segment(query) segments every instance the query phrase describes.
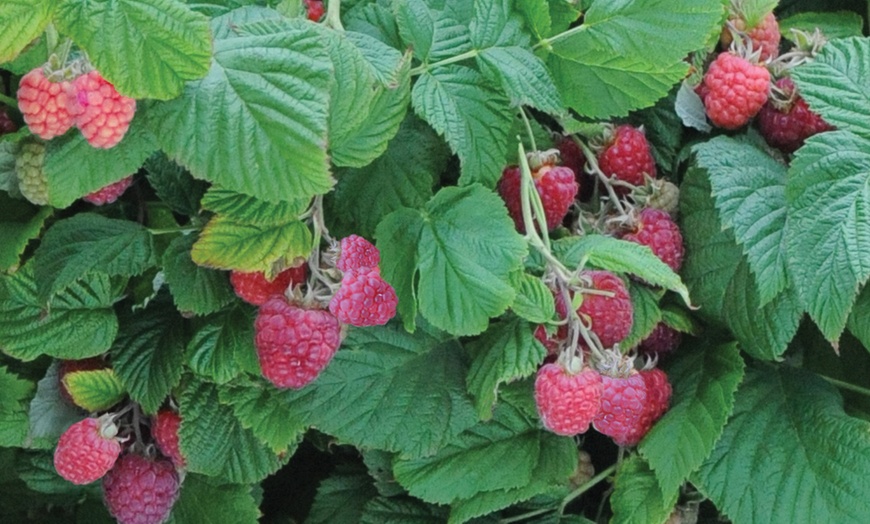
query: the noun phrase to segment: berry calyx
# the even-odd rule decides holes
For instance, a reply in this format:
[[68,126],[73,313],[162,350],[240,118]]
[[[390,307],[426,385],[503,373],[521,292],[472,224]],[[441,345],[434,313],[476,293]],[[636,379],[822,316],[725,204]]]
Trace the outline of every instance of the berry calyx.
[[398,302],[396,293],[392,286],[383,279],[377,269],[364,268],[359,270],[346,272],[342,279],[340,288],[329,303],[329,311],[341,322],[359,327],[383,325],[395,316]]
[[607,270],[582,271],[581,276],[590,282],[590,288],[596,292],[583,293],[582,303],[576,310],[581,319],[598,338],[604,348],[609,348],[620,342],[629,334],[633,320],[633,308],[628,291],[623,281],[616,275]]
[[179,494],[179,477],[171,461],[160,458],[150,459],[137,454],[129,453],[119,459],[117,464],[105,477],[102,482],[102,489],[106,506],[112,516],[116,518],[119,524],[161,524],[167,520]]
[[769,100],[761,109],[756,120],[762,135],[770,146],[774,147],[785,153],[792,153],[802,146],[806,139],[816,134],[833,129],[822,117],[812,111],[798,93],[792,80],[788,77],[780,79],[776,83],[777,89],[786,101]]
[[538,412],[545,428],[559,435],[572,436],[586,432],[599,409],[602,390],[602,381],[599,373],[588,367],[573,373],[566,369],[560,362],[543,365],[538,371],[535,383],[535,400]]
[[98,71],[94,70],[80,76],[73,81],[71,89],[74,95],[69,97],[68,109],[74,122],[90,145],[97,148],[112,148],[121,141],[128,130],[136,109],[136,100],[119,94],[111,83],[104,79]]
[[115,202],[129,187],[133,181],[133,176],[131,175],[106,186],[94,192],[88,194],[81,198],[90,203],[99,206]]
[[[532,170],[532,177],[535,188],[540,198],[548,230],[551,230],[559,226],[573,203],[579,188],[574,171],[568,167],[545,163]],[[526,232],[522,208],[522,175],[520,166],[509,166],[504,169],[497,187],[498,192],[504,201],[518,231],[522,233]]]
[[681,268],[684,254],[683,238],[679,228],[667,212],[658,209],[646,208],[640,212],[632,230],[621,237],[625,240],[650,247],[654,254],[676,272]]
[[284,297],[269,298],[261,307],[255,321],[255,344],[261,369],[263,376],[278,388],[301,388],[313,381],[328,364],[341,344],[341,328],[338,320],[328,311],[316,309],[304,309],[296,305],[288,303]]
[[336,265],[337,269],[343,272],[347,272],[364,268],[378,268],[380,260],[380,253],[377,247],[364,238],[358,235],[352,234],[340,240],[340,253]]
[[255,305],[261,305],[274,296],[283,294],[289,287],[304,283],[307,276],[307,265],[303,264],[297,267],[285,269],[272,280],[268,280],[263,272],[248,272],[232,271],[230,275],[230,281],[236,295],[246,302]]
[[770,74],[765,67],[753,63],[742,57],[727,52],[719,54],[709,67],[703,81],[706,93],[703,99],[707,114],[714,125],[726,129],[738,129],[750,121],[760,110],[767,100],[770,89]]
[[71,85],[68,81],[54,82],[46,77],[42,67],[37,67],[26,74],[21,78],[17,94],[18,106],[25,122],[33,134],[45,140],[51,139],[64,134],[73,124],[73,118],[68,109]]
[[81,485],[93,482],[104,476],[115,464],[121,451],[120,444],[115,436],[118,428],[111,422],[110,416],[102,418],[87,418],[72,425],[61,435],[54,454],[54,466],[60,476],[75,484]]
[[153,419],[151,429],[151,434],[154,439],[157,446],[163,455],[169,458],[177,468],[185,468],[185,461],[180,450],[178,433],[182,419],[178,413],[169,409],[160,409]]
[[[600,170],[608,177],[612,177],[635,186],[643,185],[645,179],[644,175],[654,178],[656,174],[656,166],[645,134],[642,129],[627,125],[621,125],[616,128],[612,136],[605,144],[604,148],[598,156],[598,162]],[[625,188],[616,187],[620,192],[625,193]]]

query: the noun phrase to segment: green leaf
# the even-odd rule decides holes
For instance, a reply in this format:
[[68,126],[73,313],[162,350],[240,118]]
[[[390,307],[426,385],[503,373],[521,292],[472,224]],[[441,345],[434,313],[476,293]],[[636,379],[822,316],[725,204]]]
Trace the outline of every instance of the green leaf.
[[45,375],[37,384],[36,393],[31,402],[28,410],[29,428],[27,443],[27,447],[37,447],[41,441],[47,443],[47,448],[53,448],[61,435],[68,427],[82,419],[81,411],[62,398],[60,391],[59,361],[55,361],[49,367]]
[[499,92],[489,87],[481,73],[465,66],[451,65],[423,73],[418,79],[412,90],[412,104],[417,114],[427,121],[447,142],[460,159],[462,173],[460,177],[460,183],[466,185],[478,182],[493,187],[501,175],[502,162],[509,144],[508,133],[513,117],[508,100]]
[[376,3],[359,3],[346,12],[342,9],[342,20],[347,31],[356,32],[368,35],[396,49],[405,49],[399,34],[396,19],[390,6]]
[[131,398],[140,404],[146,413],[155,413],[165,398],[180,381],[182,370],[184,345],[183,326],[179,321],[176,310],[162,301],[151,303],[144,311],[126,314],[122,319],[121,331],[111,350],[113,367]]
[[754,28],[761,22],[766,15],[774,10],[779,2],[778,0],[742,0],[739,6],[740,13],[746,22],[747,28]]
[[253,319],[248,310],[241,307],[235,307],[207,318],[195,333],[187,346],[186,353],[187,364],[193,372],[219,384],[223,384],[246,372],[256,374],[260,372],[254,344]]
[[631,110],[649,106],[665,95],[675,83],[685,76],[689,65],[682,61],[689,52],[702,48],[710,35],[719,30],[723,15],[723,3],[719,0],[644,0],[632,2],[594,2],[585,15],[582,30],[567,31],[547,39],[552,48],[548,64],[564,101],[583,116],[598,118],[625,115]]
[[6,271],[15,268],[19,265],[21,257],[31,240],[38,237],[46,221],[52,213],[51,207],[36,207],[26,202],[9,198],[6,194],[0,193],[0,271]]
[[629,349],[635,347],[650,335],[662,318],[662,312],[659,306],[660,293],[646,286],[632,283],[629,287],[629,292],[633,308],[633,319],[630,333],[620,343],[620,348]]
[[811,138],[792,161],[786,191],[788,202],[788,231],[789,267],[799,294],[810,315],[830,341],[836,342],[844,329],[849,312],[861,285],[870,277],[870,166],[870,140],[845,131],[836,131]]
[[328,524],[340,522],[360,522],[365,504],[379,495],[372,484],[372,479],[365,472],[357,473],[343,471],[325,479],[320,483],[309,515],[306,521],[309,524]]
[[63,381],[75,404],[90,412],[106,410],[123,399],[126,393],[123,385],[112,369],[103,369],[99,370],[79,371],[69,373],[64,376]]
[[552,21],[549,4],[548,0],[529,0],[521,2],[516,2],[515,7],[519,13],[523,16],[526,26],[535,36],[539,40],[551,35]]
[[296,200],[327,192],[333,184],[328,168],[326,153],[328,105],[332,66],[319,33],[314,28],[286,29],[269,34],[236,36],[230,28],[238,22],[231,13],[213,21],[213,30],[216,34],[214,58],[208,75],[202,80],[187,83],[181,98],[149,107],[149,121],[163,149],[174,160],[189,169],[193,176],[272,202]]
[[297,409],[293,402],[287,402],[285,396],[275,390],[273,386],[262,380],[242,384],[233,384],[220,390],[220,399],[224,404],[232,406],[235,415],[245,429],[249,430],[259,439],[270,447],[273,452],[277,454],[294,449],[308,428],[307,417]]
[[759,147],[724,136],[719,136],[707,142],[696,145],[693,149],[699,166],[707,169],[721,223],[725,228],[733,229],[735,237],[742,247],[759,287],[758,291],[761,307],[771,301],[787,287],[786,260],[786,194],[787,168]]
[[687,254],[682,272],[694,300],[699,307],[698,313],[709,321],[729,327],[743,349],[757,358],[770,360],[779,358],[796,332],[803,312],[793,289],[788,288],[762,308],[757,290],[758,285],[746,259],[732,232],[722,230],[715,207],[711,186],[704,169],[690,169],[681,186],[680,199],[684,240]]
[[858,13],[848,11],[838,11],[834,12],[802,12],[777,21],[783,37],[793,39],[792,29],[801,30],[812,34],[818,28],[826,38],[830,40],[851,37],[862,37],[863,19]]
[[146,228],[136,223],[125,220],[111,219],[92,213],[80,213],[57,222],[46,232],[35,254],[34,274],[38,283],[40,301],[47,301],[51,296],[68,287],[78,279],[91,272],[98,272],[112,276],[138,276],[156,263],[152,237]]
[[201,202],[202,208],[227,217],[241,224],[256,225],[281,225],[291,221],[298,220],[299,216],[309,207],[310,199],[306,198],[275,203],[262,200],[217,186],[212,186],[205,194]]
[[396,498],[377,497],[369,501],[365,506],[359,524],[440,524],[444,522],[443,512],[439,509],[408,497]]
[[513,0],[481,0],[473,3],[473,16],[470,22],[469,27],[473,47],[477,50],[484,50],[488,48],[519,46],[525,48],[529,47],[529,35],[523,31],[522,18],[517,14],[513,12]]
[[610,522],[616,524],[629,524],[638,522],[655,523],[664,523],[672,512],[679,496],[679,489],[664,489],[659,485],[656,476],[645,461],[639,455],[632,455],[621,463],[616,475],[611,502],[614,515]]
[[304,223],[295,219],[280,224],[262,225],[240,223],[229,217],[215,216],[203,229],[191,252],[193,262],[199,265],[212,268],[228,270],[233,269],[244,271],[268,271],[276,261],[284,260],[289,262],[298,257],[307,258],[312,248],[312,233]]
[[860,340],[864,347],[870,349],[870,322],[865,321],[870,317],[870,287],[865,286],[863,290],[859,295],[857,300],[853,307],[847,322],[847,326],[849,330],[854,336]]
[[161,201],[171,207],[175,212],[189,216],[197,215],[200,207],[200,201],[206,191],[207,186],[205,182],[193,179],[191,175],[185,169],[169,159],[162,152],[153,155],[145,163],[144,168],[147,174],[148,181]]
[[536,277],[524,272],[517,272],[511,275],[511,280],[516,292],[515,300],[510,307],[513,312],[520,317],[530,322],[542,324],[552,320],[555,314],[555,303],[553,292],[545,285],[540,277]]
[[552,78],[543,61],[530,51],[518,46],[485,49],[477,57],[477,63],[485,77],[493,83],[498,83],[511,100],[513,106],[528,105],[552,114],[562,114],[564,110],[561,99]]
[[394,8],[399,33],[407,47],[413,48],[414,57],[423,62],[434,62],[460,54],[471,49],[470,37],[467,24],[453,18],[442,10],[436,11],[430,6],[437,2],[416,0],[396,0]]
[[211,59],[211,37],[206,17],[192,11],[183,3],[176,0],[115,0],[111,2],[83,2],[79,0],[64,0],[58,8],[57,21],[60,30],[68,35],[87,52],[89,58],[105,77],[123,94],[134,98],[171,99],[179,95],[186,81],[201,78],[208,72]]
[[277,456],[249,430],[243,428],[239,420],[234,416],[232,408],[219,401],[219,388],[215,385],[193,380],[184,388],[178,398],[181,412],[185,414],[179,430],[180,448],[187,462],[188,471],[218,477],[223,481],[234,483],[254,483],[277,471],[285,461]]
[[5,0],[0,7],[0,63],[7,62],[15,58],[27,45],[40,36],[52,18],[56,3],[52,0]]
[[[423,458],[397,460],[394,464],[395,477],[414,496],[433,503],[446,504],[462,499],[468,499],[482,492],[516,489],[534,482],[552,483],[566,480],[576,465],[576,447],[572,439],[564,438],[539,429],[538,420],[506,400],[499,403],[491,421],[479,424],[467,430],[437,454]],[[551,453],[559,454],[564,460],[558,462],[542,476],[535,476],[537,466]]]
[[415,262],[420,275],[417,290],[421,313],[434,326],[456,335],[473,335],[486,330],[490,318],[500,315],[513,303],[515,292],[510,283],[510,273],[520,268],[527,251],[527,245],[516,232],[500,198],[479,185],[444,188],[420,211],[414,213],[401,211],[387,217],[377,231],[378,245],[386,261],[394,255],[401,260],[381,266],[383,276],[395,286],[401,300],[410,300],[413,292],[414,273],[410,245],[412,232],[419,231]]
[[212,524],[224,521],[230,516],[233,522],[239,524],[256,524],[260,516],[260,511],[252,493],[251,487],[246,485],[224,484],[219,486],[196,474],[187,474],[178,499],[172,508],[169,524]]
[[848,131],[866,138],[870,138],[870,126],[864,117],[870,110],[870,93],[863,87],[870,79],[870,41],[864,38],[855,37],[829,42],[815,59],[795,69],[791,74],[801,94],[812,110],[819,114],[830,124],[843,131]]
[[206,315],[217,311],[233,300],[235,296],[225,273],[202,267],[194,263],[191,257],[191,250],[196,239],[194,234],[178,236],[170,244],[163,255],[163,269],[168,286],[176,306],[181,312],[191,312],[197,315]]
[[744,375],[744,365],[736,343],[720,344],[705,341],[688,347],[678,354],[678,360],[667,372],[673,388],[670,410],[658,421],[640,444],[639,450],[654,472],[663,491],[669,493],[676,491],[692,472],[696,471],[709,455],[720,436],[734,405],[734,395]]
[[786,366],[760,365],[748,370],[743,384],[737,392],[734,412],[711,455],[691,480],[733,521],[782,523],[803,522],[860,522],[870,511],[870,481],[865,474],[870,466],[870,423],[845,415],[841,397],[834,387],[812,373]]
[[115,297],[108,278],[104,275],[89,275],[72,284],[51,299],[47,305],[37,297],[36,283],[31,263],[9,276],[0,276],[0,345],[5,353],[19,360],[29,361],[45,355],[66,359],[79,359],[94,356],[104,352],[110,347],[118,330],[118,322],[112,307]]
[[28,408],[31,396],[34,390],[34,384],[18,377],[4,366],[0,366],[0,446],[7,447],[17,447],[22,446],[29,432]]
[[417,301],[418,266],[420,259],[418,253],[418,249],[425,225],[416,209],[402,208],[386,216],[378,226],[376,232],[378,248],[382,256],[380,267],[382,273],[396,291],[398,300],[397,312],[401,317],[406,330],[414,332],[418,310]]
[[479,338],[468,345],[472,360],[466,382],[469,391],[474,395],[478,418],[485,420],[492,418],[492,411],[496,403],[500,384],[513,381],[534,374],[547,355],[546,349],[532,336],[532,326],[518,318],[494,324]]

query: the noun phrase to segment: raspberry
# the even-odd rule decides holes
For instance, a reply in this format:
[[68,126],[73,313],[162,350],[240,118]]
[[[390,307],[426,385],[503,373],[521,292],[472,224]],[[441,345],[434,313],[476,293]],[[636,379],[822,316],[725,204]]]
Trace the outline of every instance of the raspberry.
[[66,385],[64,379],[71,373],[82,371],[90,371],[108,368],[106,363],[100,356],[79,360],[61,360],[58,369],[59,388],[61,397],[71,405],[76,405]]
[[182,420],[180,414],[168,409],[162,409],[154,416],[151,428],[151,434],[154,439],[157,446],[165,457],[170,458],[176,467],[181,468],[185,467],[185,461],[180,451],[178,431]]
[[30,142],[22,145],[16,157],[15,167],[21,193],[26,199],[35,204],[40,205],[48,205],[48,182],[44,171],[45,145],[38,142]]
[[716,126],[727,129],[736,129],[746,124],[752,117],[756,115],[767,100],[770,89],[770,74],[765,67],[753,64],[744,58],[728,53],[720,53],[710,66],[703,80],[707,90],[704,102],[708,117]]
[[282,297],[276,297],[269,300],[260,307],[255,323],[255,343],[263,376],[279,388],[301,388],[314,380],[330,361],[341,343],[341,329],[338,321],[329,311],[303,309],[295,305],[291,305]]
[[645,383],[647,397],[644,409],[626,440],[625,445],[636,445],[649,431],[653,425],[668,409],[672,389],[666,374],[658,368],[640,371],[639,375]]
[[588,201],[591,197],[594,191],[594,178],[585,171],[586,159],[583,151],[574,139],[568,135],[561,139],[557,145],[560,155],[562,165],[571,169],[575,175],[575,179],[579,186],[578,194],[577,198],[583,201]]
[[659,179],[653,181],[650,185],[648,196],[646,198],[646,205],[649,207],[662,210],[673,216],[676,214],[679,208],[679,197],[680,191],[678,186],[666,180]]
[[535,400],[538,412],[545,428],[559,435],[571,436],[586,432],[599,409],[602,391],[602,379],[598,372],[587,366],[577,373],[572,373],[564,368],[560,363],[550,363],[541,367],[538,371],[535,383]]
[[590,481],[595,476],[595,468],[589,453],[582,449],[578,451],[578,463],[574,471],[569,479],[572,489],[576,489]]
[[773,12],[770,12],[753,28],[747,33],[752,42],[753,49],[760,49],[760,61],[776,58],[779,54],[779,46],[781,38],[781,34],[777,20]]
[[18,127],[14,121],[10,118],[8,109],[4,107],[0,109],[0,136],[7,134],[13,133],[18,130]]
[[53,82],[46,78],[41,66],[30,71],[21,78],[17,95],[19,108],[26,124],[33,133],[43,139],[48,140],[64,134],[73,124],[73,119],[68,110],[70,83],[65,81],[59,82]]
[[[644,174],[654,177],[656,176],[656,169],[655,162],[651,154],[648,141],[643,130],[629,125],[622,125],[617,127],[612,138],[598,157],[599,168],[607,177],[615,177],[619,180],[637,186],[644,184]],[[625,188],[617,188],[621,192],[625,192]]]
[[342,239],[340,245],[341,251],[336,266],[341,272],[346,272],[363,268],[378,268],[380,260],[380,253],[376,246],[372,244],[367,240],[357,235],[351,235]]
[[672,353],[680,344],[682,337],[681,333],[662,322],[659,322],[650,335],[640,343],[639,350],[645,354],[651,356],[663,356]]
[[286,269],[280,273],[271,281],[267,280],[263,272],[247,272],[231,271],[230,280],[236,295],[252,305],[262,305],[270,298],[276,295],[281,295],[290,287],[305,282],[307,275],[307,265],[303,264],[296,267]]
[[627,446],[636,444],[637,428],[641,418],[645,411],[647,403],[646,383],[639,372],[632,370],[630,375],[626,377],[614,377],[603,374],[602,379],[603,388],[601,400],[601,407],[593,422],[595,429],[601,433],[611,437],[618,446]]
[[70,97],[69,112],[73,117],[75,125],[79,128],[89,144],[97,148],[111,148],[118,144],[127,132],[136,110],[136,101],[118,93],[113,85],[104,79],[98,71],[91,71],[73,80],[72,87],[75,96]]
[[395,316],[398,299],[396,293],[392,286],[381,277],[377,269],[365,268],[357,271],[350,271],[344,274],[339,291],[334,295],[329,304],[329,310],[341,322],[359,327],[383,325]]
[[[541,200],[548,229],[553,229],[559,226],[567,213],[576,196],[579,187],[573,170],[565,166],[558,166],[545,164],[531,172],[535,187]],[[518,231],[524,234],[525,228],[522,210],[521,189],[522,176],[520,166],[509,166],[503,170],[497,189],[505,203]]]
[[133,183],[133,177],[132,175],[104,187],[94,192],[88,194],[83,197],[83,200],[95,205],[99,206],[115,202],[126,190]]
[[75,484],[81,485],[93,482],[104,476],[115,464],[121,451],[121,447],[115,436],[118,428],[106,418],[87,418],[72,425],[61,435],[54,454],[54,464],[58,474],[67,480]]
[[678,226],[674,223],[669,214],[662,210],[647,208],[641,211],[633,230],[621,236],[625,240],[650,247],[654,254],[676,272],[681,268],[684,253],[684,249],[682,236]]
[[125,454],[103,480],[102,487],[105,503],[109,511],[117,520],[119,524],[161,524],[167,520],[179,493],[179,478],[174,466],[168,459],[150,459],[137,454]]
[[793,81],[789,78],[782,78],[775,84],[791,102],[781,105],[769,100],[758,113],[757,123],[762,135],[770,146],[780,149],[783,153],[791,153],[801,147],[806,139],[818,133],[834,129],[822,117],[810,110],[805,101],[797,94]]
[[307,11],[307,18],[312,21],[316,22],[320,20],[323,15],[325,10],[323,4],[322,0],[305,0]]
[[611,297],[603,294],[584,294],[582,302],[577,312],[580,317],[597,336],[604,347],[609,348],[621,341],[629,334],[633,320],[633,308],[628,291],[623,281],[610,271],[585,271],[580,274],[591,280],[591,287],[596,290],[613,294]]

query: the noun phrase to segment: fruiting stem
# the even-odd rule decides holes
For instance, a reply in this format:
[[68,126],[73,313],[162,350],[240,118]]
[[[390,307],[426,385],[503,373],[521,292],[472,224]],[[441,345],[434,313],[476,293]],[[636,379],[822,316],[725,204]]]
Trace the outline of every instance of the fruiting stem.
[[520,110],[520,114],[525,126],[528,137],[529,138],[531,147],[534,152],[538,150],[533,132],[531,126],[530,122],[526,113],[525,109],[521,107]]
[[415,68],[411,69],[410,73],[412,76],[416,76],[428,71],[437,67],[448,65],[476,57],[481,52],[477,49],[473,49],[455,56],[430,64],[423,64]]
[[868,389],[845,382],[823,375],[818,375],[822,378],[841,389],[861,394],[870,397],[870,389]]
[[178,227],[174,228],[160,228],[148,229],[149,233],[153,235],[175,234],[177,233],[186,234],[200,230],[200,227]]
[[605,187],[612,203],[623,216],[627,214],[625,209],[620,201],[613,188],[610,180],[601,170],[596,157],[590,148],[584,143],[578,140],[577,143],[581,148],[586,158],[590,173],[596,175]]
[[46,43],[49,57],[54,53],[57,47],[59,39],[59,34],[56,28],[53,23],[49,23],[46,28],[45,32],[46,36]]
[[4,94],[0,93],[0,102],[12,108],[17,108],[17,100]]
[[335,30],[341,32],[345,31],[340,18],[340,8],[341,0],[328,0],[326,16],[324,23]]
[[596,485],[601,481],[611,475],[616,470],[617,464],[613,464],[570,493],[565,497],[560,505],[558,512],[559,516],[563,515],[564,511],[568,504]]
[[533,50],[542,47],[547,49],[551,49],[553,43],[584,31],[588,29],[588,25],[585,23],[569,29],[561,33],[559,33],[548,38],[543,39],[533,46]]

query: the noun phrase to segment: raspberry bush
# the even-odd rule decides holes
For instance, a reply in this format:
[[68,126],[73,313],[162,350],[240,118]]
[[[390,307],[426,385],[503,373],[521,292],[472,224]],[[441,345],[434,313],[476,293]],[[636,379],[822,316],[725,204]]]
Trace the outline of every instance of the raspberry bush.
[[870,511],[870,219],[870,90],[870,41],[864,35],[865,2],[785,0],[325,0],[114,0],[0,1],[0,506],[1,522],[466,523],[864,522]]

